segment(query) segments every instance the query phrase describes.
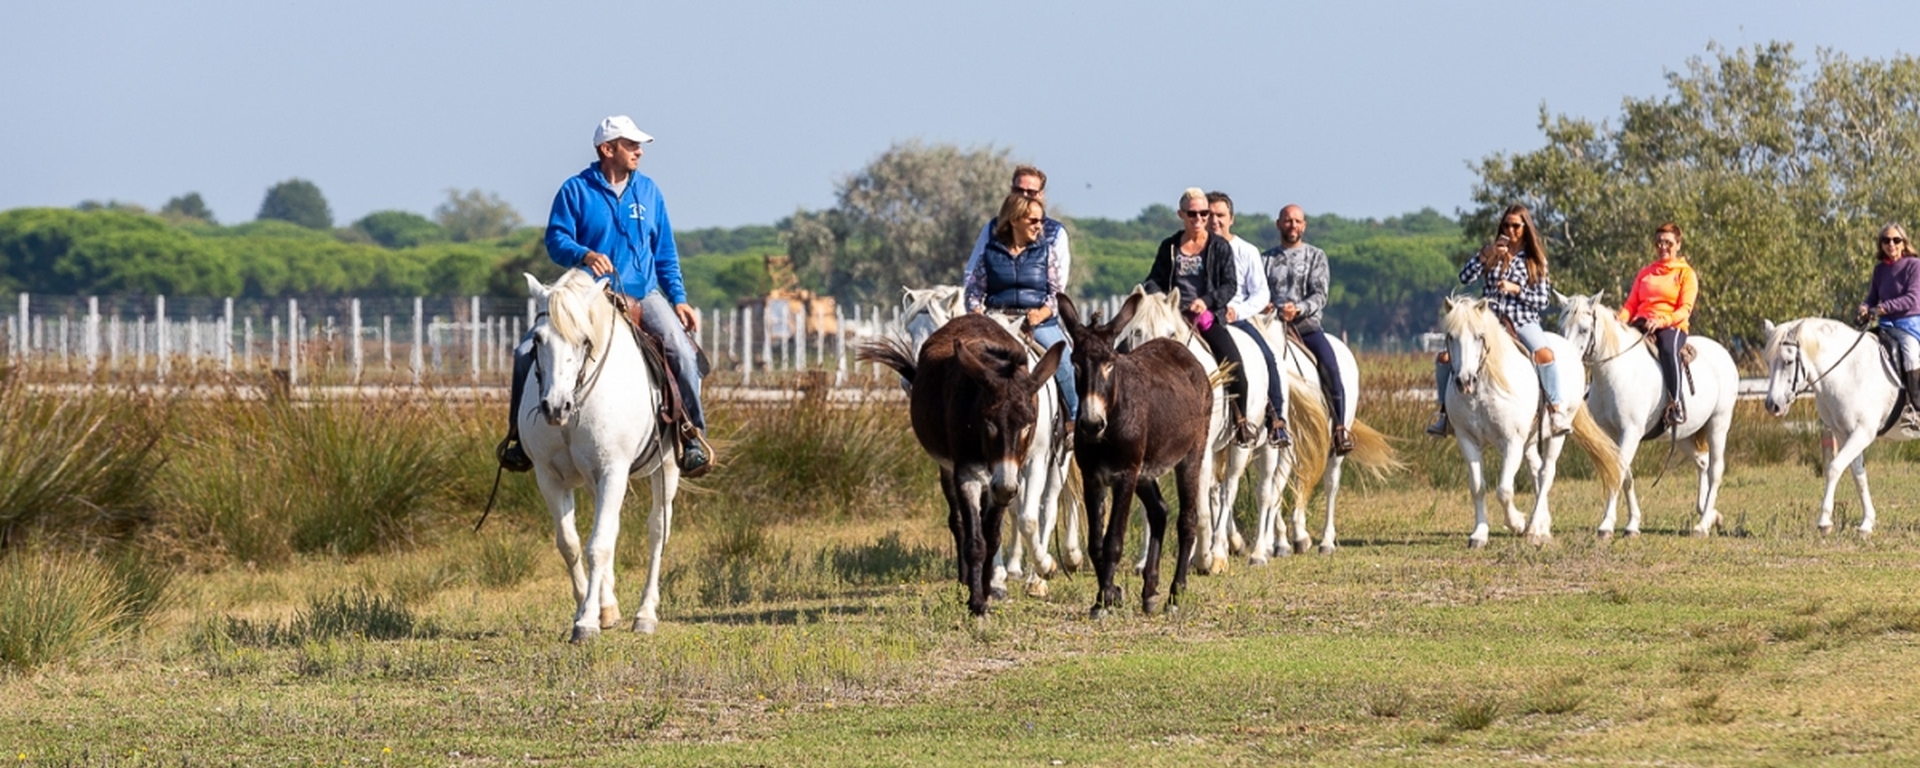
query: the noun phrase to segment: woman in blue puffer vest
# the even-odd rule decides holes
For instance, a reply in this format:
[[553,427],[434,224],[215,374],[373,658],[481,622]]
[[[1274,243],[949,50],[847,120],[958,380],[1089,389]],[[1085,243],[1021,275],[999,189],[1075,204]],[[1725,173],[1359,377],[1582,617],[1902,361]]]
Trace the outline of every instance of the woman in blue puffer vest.
[[[965,308],[971,312],[991,311],[1024,314],[1026,326],[1035,341],[1044,349],[1068,340],[1056,316],[1056,296],[1064,291],[1066,278],[1050,246],[1052,240],[1042,237],[1045,225],[1045,206],[1041,201],[1018,194],[1007,196],[991,226],[991,235],[972,275],[965,276]],[[1053,374],[1065,400],[1067,421],[1070,426],[1077,419],[1079,404],[1072,364],[1061,364]]]

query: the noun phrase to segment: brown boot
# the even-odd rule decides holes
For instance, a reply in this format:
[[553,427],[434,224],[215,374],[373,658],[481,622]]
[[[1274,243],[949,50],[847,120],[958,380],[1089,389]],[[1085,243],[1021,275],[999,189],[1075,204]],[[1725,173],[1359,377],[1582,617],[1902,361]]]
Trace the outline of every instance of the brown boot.
[[1335,455],[1344,456],[1354,451],[1354,445],[1350,431],[1346,425],[1335,422],[1331,428],[1332,451]]

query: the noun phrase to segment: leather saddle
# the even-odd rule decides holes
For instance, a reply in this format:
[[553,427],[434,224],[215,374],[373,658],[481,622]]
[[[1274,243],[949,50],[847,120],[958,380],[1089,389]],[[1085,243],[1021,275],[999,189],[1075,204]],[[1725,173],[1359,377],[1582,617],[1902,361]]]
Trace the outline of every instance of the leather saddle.
[[[692,434],[693,427],[687,417],[685,407],[672,366],[667,364],[663,340],[646,330],[641,321],[643,303],[638,299],[609,289],[606,295],[612,304],[626,320],[651,375],[661,383],[662,398],[658,416],[661,423],[674,428],[676,435]],[[699,353],[699,368],[702,375],[707,374],[708,368],[704,353]]]

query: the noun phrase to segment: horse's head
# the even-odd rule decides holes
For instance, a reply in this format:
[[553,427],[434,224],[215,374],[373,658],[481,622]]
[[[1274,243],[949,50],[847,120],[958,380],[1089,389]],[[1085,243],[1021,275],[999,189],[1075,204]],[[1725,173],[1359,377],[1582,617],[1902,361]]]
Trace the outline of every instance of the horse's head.
[[1185,344],[1194,331],[1182,312],[1182,301],[1178,287],[1164,294],[1147,295],[1142,287],[1136,286],[1127,301],[1136,303],[1137,308],[1126,323],[1108,323],[1107,327],[1117,329],[1116,348],[1121,351],[1129,350],[1151,339],[1168,338]]
[[1814,349],[1809,350],[1800,337],[1804,320],[1795,320],[1776,327],[1770,320],[1763,320],[1764,356],[1769,372],[1769,376],[1764,403],[1767,410],[1777,417],[1784,417],[1799,394],[1801,387],[1807,384],[1807,355],[1818,350],[1818,338],[1812,340]]
[[1560,316],[1560,332],[1574,348],[1582,350],[1583,358],[1588,362],[1596,362],[1617,354],[1617,337],[1608,331],[1613,330],[1613,314],[1601,303],[1604,291],[1588,296],[1581,295],[1567,296],[1555,292],[1554,296],[1563,309]]
[[1113,319],[1103,325],[1091,326],[1083,324],[1072,301],[1062,293],[1057,298],[1060,322],[1073,342],[1071,363],[1075,366],[1076,386],[1081,403],[1078,425],[1087,439],[1098,440],[1103,436],[1108,421],[1107,406],[1113,396],[1113,367],[1120,354],[1115,345],[1122,329],[1132,322],[1143,304],[1153,303],[1154,299],[1136,292],[1127,299]]
[[530,274],[525,276],[532,296],[536,299],[538,315],[532,330],[535,340],[535,366],[539,385],[538,400],[542,413],[551,425],[565,424],[578,409],[579,386],[596,355],[606,351],[594,349],[598,338],[603,346],[606,335],[601,329],[612,321],[612,307],[604,297],[604,280],[596,280],[587,272],[576,269],[567,272],[551,286],[544,286]]
[[928,337],[936,330],[964,312],[964,298],[959,286],[942,285],[924,289],[903,289],[901,316],[909,335],[911,353],[916,357]]
[[1442,329],[1446,337],[1447,353],[1450,359],[1454,382],[1462,394],[1471,394],[1479,375],[1485,364],[1490,338],[1497,341],[1498,320],[1489,308],[1486,299],[1459,298],[1449,297],[1444,303]]
[[1022,465],[1029,450],[1038,419],[1038,393],[1049,382],[1064,353],[1065,344],[1056,344],[1028,371],[1024,350],[979,339],[961,340],[955,339],[954,356],[964,374],[982,384],[986,392],[978,418],[981,456],[992,466],[989,485],[996,506],[1010,503],[1018,491]]

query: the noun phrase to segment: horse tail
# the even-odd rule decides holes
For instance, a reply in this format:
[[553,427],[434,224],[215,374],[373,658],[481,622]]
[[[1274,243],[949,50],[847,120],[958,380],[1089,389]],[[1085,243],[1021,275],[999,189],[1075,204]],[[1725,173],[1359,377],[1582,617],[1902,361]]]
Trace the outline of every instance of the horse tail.
[[894,370],[911,385],[915,376],[917,364],[906,342],[895,338],[884,338],[860,345],[857,349],[856,360],[881,364]]
[[1407,466],[1398,456],[1390,441],[1386,436],[1370,426],[1356,419],[1350,431],[1350,435],[1354,444],[1354,448],[1349,457],[1371,473],[1376,479],[1383,477],[1388,473],[1404,470]]
[[1208,376],[1208,386],[1212,389],[1219,389],[1224,387],[1231,381],[1236,369],[1236,364],[1228,362],[1219,364]]
[[1621,465],[1617,446],[1610,440],[1592,417],[1584,402],[1575,415],[1572,436],[1575,442],[1593,461],[1604,489],[1618,489],[1625,469]]
[[1296,461],[1293,476],[1287,481],[1298,499],[1308,498],[1325,471],[1330,451],[1331,441],[1329,417],[1319,388],[1308,384],[1303,380],[1288,376],[1288,418],[1293,438]]

